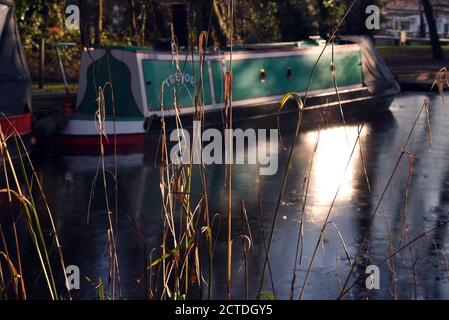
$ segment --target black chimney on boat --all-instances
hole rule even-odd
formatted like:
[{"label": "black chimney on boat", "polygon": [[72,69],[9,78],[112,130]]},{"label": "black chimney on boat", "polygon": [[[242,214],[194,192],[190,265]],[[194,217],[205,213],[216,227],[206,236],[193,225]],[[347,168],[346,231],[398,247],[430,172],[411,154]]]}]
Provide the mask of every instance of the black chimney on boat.
[{"label": "black chimney on boat", "polygon": [[189,47],[189,40],[190,22],[189,18],[190,12],[190,3],[174,3],[171,5],[172,13],[172,18],[174,33],[177,38],[179,48],[180,47]]}]

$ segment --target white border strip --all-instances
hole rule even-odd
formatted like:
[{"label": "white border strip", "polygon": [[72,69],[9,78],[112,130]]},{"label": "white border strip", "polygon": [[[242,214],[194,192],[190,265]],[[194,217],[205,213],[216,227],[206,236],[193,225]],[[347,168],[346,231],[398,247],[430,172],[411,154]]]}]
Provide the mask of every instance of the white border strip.
[{"label": "white border strip", "polygon": [[[234,51],[232,55],[232,60],[234,61],[258,59],[286,57],[303,56],[315,54],[320,54],[324,48],[323,46],[316,46],[318,47],[291,49],[293,50],[265,50],[255,51]],[[137,51],[137,53],[143,55],[144,59],[148,60],[163,61],[172,61],[172,55],[169,53],[160,52],[154,51],[156,52]],[[348,45],[342,45],[334,46],[334,53],[353,52],[359,52],[361,47],[357,44],[352,44]],[[206,61],[220,61],[222,60],[229,61],[231,56],[226,52],[219,54],[211,53],[206,56]],[[192,60],[190,54],[179,53],[179,60],[182,61],[189,57],[188,61]],[[194,55],[194,61],[198,62],[200,58],[196,55]],[[326,49],[325,53],[326,53],[333,48],[329,45]]]},{"label": "white border strip", "polygon": [[140,82],[141,94],[143,102],[145,116],[149,116],[148,106],[149,108],[147,93],[147,85],[144,74],[143,65],[144,55],[138,52],[137,51],[136,56],[139,76]]},{"label": "white border strip", "polygon": [[[75,136],[86,136],[99,135],[96,121],[92,119],[93,120],[69,119],[67,126],[61,133],[64,135]],[[141,134],[146,133],[143,126],[144,122],[143,116],[141,120],[126,121],[116,120],[115,123],[115,132],[118,134]],[[105,133],[108,135],[114,135],[114,122],[110,120],[105,121]]]},{"label": "white border strip", "polygon": [[213,74],[212,69],[211,61],[209,60],[207,63],[208,74],[210,89],[211,97],[211,101],[212,105],[215,105],[216,103],[215,87]]}]

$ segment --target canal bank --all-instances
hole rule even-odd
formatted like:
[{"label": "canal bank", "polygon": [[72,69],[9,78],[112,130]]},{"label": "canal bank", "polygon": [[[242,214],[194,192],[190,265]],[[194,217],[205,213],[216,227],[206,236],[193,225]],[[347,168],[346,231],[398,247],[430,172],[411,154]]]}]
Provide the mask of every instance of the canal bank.
[{"label": "canal bank", "polygon": [[[449,67],[449,47],[446,46],[444,50],[446,59],[443,61],[437,61],[433,60],[430,46],[409,46],[405,47],[391,46],[379,46],[378,48],[385,60],[391,71],[395,76],[403,91],[423,91],[425,92],[430,90],[440,70],[445,67]],[[438,92],[438,86],[433,89]]]}]

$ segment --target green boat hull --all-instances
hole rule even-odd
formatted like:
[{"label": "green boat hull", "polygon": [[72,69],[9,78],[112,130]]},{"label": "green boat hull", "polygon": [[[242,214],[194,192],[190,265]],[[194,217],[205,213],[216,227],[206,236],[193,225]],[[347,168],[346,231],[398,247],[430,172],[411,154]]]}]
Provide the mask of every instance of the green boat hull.
[{"label": "green boat hull", "polygon": [[296,92],[306,103],[306,109],[318,111],[324,108],[347,112],[378,112],[388,108],[399,87],[367,39],[357,42],[326,46],[311,42],[284,47],[273,46],[236,48],[231,51],[208,51],[201,57],[198,52],[180,52],[175,55],[168,51],[130,47],[102,47],[83,52],[81,66],[76,111],[61,134],[68,136],[95,136],[99,134],[98,116],[104,122],[101,133],[122,135],[139,134],[160,128],[161,118],[166,118],[168,124],[176,118],[184,119],[183,126],[188,127],[201,109],[205,116],[205,126],[223,123],[225,116],[225,75],[232,73],[232,97],[233,121],[275,115],[278,111],[278,104],[286,92]]}]

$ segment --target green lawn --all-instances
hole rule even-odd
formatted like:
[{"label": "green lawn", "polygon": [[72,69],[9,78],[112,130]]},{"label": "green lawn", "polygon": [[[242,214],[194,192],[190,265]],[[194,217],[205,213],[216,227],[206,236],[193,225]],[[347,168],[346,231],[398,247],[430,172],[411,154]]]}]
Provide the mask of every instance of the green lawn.
[{"label": "green lawn", "polygon": [[[44,83],[44,87],[43,89],[39,89],[37,83],[33,83],[32,86],[32,91],[35,92],[56,92],[65,91],[65,86],[61,83]],[[77,88],[78,88],[78,84],[73,83],[69,83],[69,88],[70,92],[76,92]]]},{"label": "green lawn", "polygon": [[[411,45],[403,47],[395,46],[390,46],[392,45],[388,46],[379,46],[377,47],[382,55],[387,56],[392,56],[415,55],[428,55],[432,53],[432,50],[430,45]],[[448,57],[449,55],[449,46],[444,46],[443,49]]]}]

